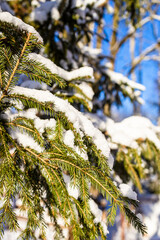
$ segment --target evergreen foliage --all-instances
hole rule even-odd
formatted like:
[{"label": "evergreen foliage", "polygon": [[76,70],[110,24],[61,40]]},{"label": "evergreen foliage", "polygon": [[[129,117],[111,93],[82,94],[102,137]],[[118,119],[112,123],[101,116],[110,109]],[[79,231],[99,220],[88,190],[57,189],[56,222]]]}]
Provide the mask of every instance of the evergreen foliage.
[{"label": "evergreen foliage", "polygon": [[[144,190],[148,190],[146,191],[152,193],[158,193],[159,195],[160,189],[160,152],[153,142],[147,139],[146,141],[140,139],[138,140],[137,141],[139,146],[139,150],[127,147],[126,148],[123,146],[119,146],[119,148],[115,155],[114,151],[113,153],[116,159],[114,167],[115,172],[123,181],[124,182],[128,182],[129,180],[133,180],[132,181],[139,191],[141,194]],[[155,179],[153,182],[153,179],[152,181],[153,175],[156,180],[156,185],[155,183]]]},{"label": "evergreen foliage", "polygon": [[[100,234],[103,240],[106,238],[104,229],[101,224],[101,221],[96,222],[89,203],[91,199],[89,192],[90,183],[104,195],[110,202],[110,207],[107,216],[107,225],[114,223],[117,207],[123,211],[130,222],[143,234],[146,232],[146,228],[136,216],[129,208],[129,204],[136,206],[137,202],[122,195],[119,190],[114,184],[110,176],[109,159],[109,153],[107,157],[99,150],[94,141],[82,128],[77,129],[69,117],[56,104],[60,99],[47,91],[22,88],[17,86],[19,78],[22,74],[29,76],[32,80],[52,86],[56,83],[61,88],[65,87],[66,81],[60,77],[54,74],[43,64],[37,61],[29,60],[28,54],[40,48],[42,44],[36,36],[21,27],[5,21],[0,21],[0,117],[0,190],[2,205],[0,212],[1,237],[3,240],[3,233],[6,225],[11,230],[16,230],[18,227],[17,217],[14,211],[14,202],[18,197],[22,202],[22,211],[25,211],[27,215],[27,223],[26,227],[22,233],[19,239],[36,239],[35,231],[39,229],[41,239],[45,239],[45,230],[47,225],[44,217],[44,213],[46,209],[54,226],[56,233],[55,239],[61,239],[63,234],[57,220],[60,215],[64,220],[65,226],[70,227],[74,239],[95,239]],[[27,114],[31,112],[36,113],[35,117],[39,122],[53,120],[55,123],[55,128],[47,127],[39,131],[32,116]],[[64,140],[64,135],[67,131],[71,131],[74,137],[74,144],[79,150],[78,154],[74,148],[67,145]],[[77,198],[68,191],[64,175],[70,176],[70,184],[73,189],[78,189],[79,194]],[[61,99],[61,103],[64,107],[69,105],[71,109],[75,109]],[[24,144],[23,138],[29,139],[30,143]],[[80,154],[87,153],[88,161]],[[76,110],[77,118],[82,115]],[[16,21],[15,16],[12,20]],[[40,95],[41,99],[36,96]]]},{"label": "evergreen foliage", "polygon": [[[125,88],[127,84],[122,85],[113,81],[107,73],[106,69],[109,68],[104,64],[107,62],[115,63],[115,56],[112,52],[108,55],[101,52],[92,55],[90,52],[90,47],[92,50],[93,38],[97,49],[101,49],[103,43],[109,43],[110,39],[105,29],[104,18],[105,14],[108,14],[109,3],[104,1],[96,5],[96,1],[86,2],[67,0],[61,0],[53,2],[51,1],[41,2],[34,5],[34,1],[31,1],[30,6],[27,8],[28,12],[24,11],[24,5],[29,5],[28,1],[18,2],[13,1],[9,2],[10,6],[14,9],[15,14],[26,22],[34,26],[43,38],[44,42],[44,53],[59,66],[68,70],[84,66],[85,63],[94,68],[96,81],[92,84],[94,91],[93,111],[96,112],[99,108],[104,110],[105,114],[110,115],[111,106],[116,103],[118,105],[122,105],[122,96],[125,98],[129,98],[132,102],[136,102],[137,99],[134,95],[134,88],[127,92]],[[119,6],[117,12],[115,11],[114,15],[118,15],[117,20],[127,13],[127,21],[136,24],[139,14],[139,1],[124,0],[118,1],[116,0],[112,3]],[[54,15],[51,11],[56,8],[59,13],[59,18],[54,20]],[[89,106],[81,98],[78,102],[83,104],[87,110],[91,110]],[[104,97],[99,107],[99,98],[103,90]],[[66,92],[73,92],[72,88],[66,84]],[[120,48],[126,40],[122,39],[117,45]],[[37,14],[44,14],[43,18],[33,17]],[[72,103],[75,99],[69,97],[69,101]],[[78,108],[82,108],[80,104],[73,105]],[[43,11],[46,7],[47,11]],[[115,52],[119,52],[117,48]],[[86,50],[82,47],[87,47]],[[78,98],[74,101],[77,102]]]}]

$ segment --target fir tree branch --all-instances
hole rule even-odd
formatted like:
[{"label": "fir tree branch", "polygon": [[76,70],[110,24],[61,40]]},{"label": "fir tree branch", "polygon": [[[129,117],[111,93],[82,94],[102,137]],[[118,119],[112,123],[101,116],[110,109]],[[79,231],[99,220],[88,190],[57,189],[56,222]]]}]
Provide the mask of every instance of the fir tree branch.
[{"label": "fir tree branch", "polygon": [[30,132],[30,133],[32,136],[36,134],[39,140],[39,142],[42,142],[42,139],[39,133],[36,128],[32,129],[30,127],[23,125],[12,122],[8,123],[6,123],[6,125],[14,127],[22,128],[24,131],[29,132]]},{"label": "fir tree branch", "polygon": [[27,38],[22,50],[20,55],[14,68],[11,75],[5,88],[6,93],[7,92],[11,82],[13,78],[20,63],[20,61],[25,51],[30,39],[31,35],[31,34],[30,32],[27,36]]},{"label": "fir tree branch", "polygon": [[[118,201],[119,202],[121,201],[115,198],[117,197],[114,197],[114,195],[99,181],[96,177],[92,176],[96,174],[94,172],[93,175],[88,172],[90,171],[86,171],[86,169],[85,168],[81,168],[81,167],[73,163],[68,160],[60,158],[50,158],[50,161],[57,161],[65,163],[72,166],[76,169],[77,169],[85,175],[87,175],[90,179],[94,180],[92,181],[94,182],[100,186],[102,190],[103,189],[118,205]],[[89,169],[92,170],[92,169],[93,168]]]},{"label": "fir tree branch", "polygon": [[8,56],[6,51],[4,47],[3,50],[3,51],[8,63],[9,63],[10,67],[12,67],[11,63]]},{"label": "fir tree branch", "polygon": [[[51,181],[51,184],[54,185],[55,179],[54,177],[53,179],[53,175],[50,175],[45,165],[44,166],[44,167]],[[54,190],[57,196],[59,203],[60,207],[62,204],[60,196],[57,191],[55,187]],[[52,171],[52,170],[51,169],[51,171]]]},{"label": "fir tree branch", "polygon": [[142,235],[146,234],[147,232],[147,227],[144,225],[142,223],[138,217],[125,205],[123,208],[123,210],[125,214],[126,215],[128,220],[138,231],[142,233]]},{"label": "fir tree branch", "polygon": [[37,154],[34,152],[32,152],[34,151],[27,147],[24,149],[29,152],[31,154],[37,159],[42,162],[46,165],[50,166],[49,167],[57,169],[58,167],[55,165],[49,163],[50,161],[50,159],[44,158],[41,157],[41,154]]},{"label": "fir tree branch", "polygon": [[142,191],[142,187],[139,179],[137,174],[129,160],[127,156],[125,156],[125,163],[127,164],[124,164],[126,171],[129,172],[131,177],[135,183],[141,193]]},{"label": "fir tree branch", "polygon": [[2,89],[3,84],[2,79],[1,68],[0,70],[0,88]]}]

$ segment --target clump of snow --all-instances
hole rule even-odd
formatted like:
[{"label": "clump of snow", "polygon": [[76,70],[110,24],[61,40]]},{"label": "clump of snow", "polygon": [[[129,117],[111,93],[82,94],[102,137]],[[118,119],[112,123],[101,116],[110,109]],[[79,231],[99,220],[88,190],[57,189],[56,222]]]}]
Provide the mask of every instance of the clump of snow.
[{"label": "clump of snow", "polygon": [[56,125],[56,120],[54,118],[48,119],[41,119],[37,116],[38,112],[38,110],[33,108],[29,108],[31,109],[21,111],[18,113],[13,113],[9,110],[8,109],[5,113],[8,119],[12,120],[19,116],[34,120],[34,124],[36,129],[42,134],[45,130],[45,129],[50,128],[52,130],[54,130]]},{"label": "clump of snow", "polygon": [[98,207],[98,206],[93,199],[91,199],[90,197],[89,202],[90,209],[93,215],[95,216],[94,223],[98,223],[102,221],[102,212]]},{"label": "clump of snow", "polygon": [[60,216],[58,216],[56,220],[58,225],[61,226],[65,226],[65,223],[64,218],[63,218]]},{"label": "clump of snow", "polygon": [[136,99],[138,103],[140,103],[142,105],[146,104],[145,103],[145,102],[141,97],[137,97]]},{"label": "clump of snow", "polygon": [[27,31],[28,33],[32,33],[38,40],[39,42],[43,43],[43,39],[42,38],[36,30],[31,26],[25,23],[20,19],[11,15],[9,12],[0,12],[0,21],[12,24],[17,27],[21,30]]},{"label": "clump of snow", "polygon": [[69,229],[67,228],[63,228],[62,232],[65,239],[68,239],[69,237]]},{"label": "clump of snow", "polygon": [[84,160],[88,160],[88,156],[86,151],[83,150],[83,151],[77,146],[74,147],[74,148],[77,154],[81,156]]},{"label": "clump of snow", "polygon": [[51,11],[51,18],[54,20],[59,20],[60,16],[60,14],[57,8],[53,7]]},{"label": "clump of snow", "polygon": [[108,126],[109,127],[113,127],[114,123],[114,122],[111,118],[104,116],[100,118],[97,114],[89,113],[84,114],[88,117],[87,118],[91,120],[95,127],[99,129],[103,132],[107,131]]},{"label": "clump of snow", "polygon": [[31,108],[25,111],[21,111],[17,114],[14,115],[16,116],[13,115],[14,118],[18,116],[22,116],[30,119],[36,119],[37,118],[36,114],[37,116],[38,110],[34,108]]},{"label": "clump of snow", "polygon": [[107,3],[106,0],[96,0],[94,5],[95,7],[99,7],[103,6]]},{"label": "clump of snow", "polygon": [[74,0],[72,4],[72,7],[75,7],[80,8],[84,10],[88,4],[89,5],[90,5],[94,3],[96,1],[94,0],[84,0],[86,1],[82,0]]},{"label": "clump of snow", "polygon": [[44,150],[37,142],[36,143],[32,137],[31,137],[26,133],[25,132],[21,133],[18,129],[14,129],[14,130],[15,131],[11,130],[11,136],[12,138],[17,140],[19,144],[20,144],[24,147],[29,147],[35,150],[40,153],[44,151]]},{"label": "clump of snow", "polygon": [[66,184],[70,183],[70,176],[64,173],[63,174],[62,172],[64,181]]},{"label": "clump of snow", "polygon": [[51,118],[52,119],[41,119],[37,117],[37,118],[34,119],[34,122],[35,126],[40,133],[42,134],[46,128],[49,128],[53,130],[55,129],[56,123],[55,119]]},{"label": "clump of snow", "polygon": [[103,231],[105,235],[109,234],[109,233],[106,223],[103,221],[101,221],[101,225],[103,229]]},{"label": "clump of snow", "polygon": [[77,146],[74,145],[74,135],[72,131],[70,130],[66,131],[63,135],[63,140],[66,145],[74,149],[78,155],[80,155],[84,160],[88,160],[88,156],[86,152],[86,151],[83,150],[83,151]]},{"label": "clump of snow", "polygon": [[38,7],[39,5],[39,1],[37,0],[32,0],[31,3],[32,6],[34,7]]},{"label": "clump of snow", "polygon": [[78,198],[80,195],[79,189],[75,186],[70,183],[67,184],[67,189],[70,196],[74,197],[75,199],[79,199]]},{"label": "clump of snow", "polygon": [[137,193],[133,191],[131,187],[129,185],[125,184],[120,184],[119,187],[122,194],[124,196],[134,200],[137,200]]},{"label": "clump of snow", "polygon": [[22,205],[22,200],[21,199],[17,199],[16,201],[16,205],[19,209]]},{"label": "clump of snow", "polygon": [[109,4],[107,4],[107,10],[109,14],[113,14],[114,12],[114,8]]},{"label": "clump of snow", "polygon": [[90,67],[82,67],[80,68],[69,72],[59,67],[50,60],[44,57],[39,54],[33,53],[29,53],[31,54],[28,54],[29,59],[31,59],[43,64],[54,74],[56,74],[61,77],[67,81],[69,81],[73,79],[87,77],[93,78],[93,69]]},{"label": "clump of snow", "polygon": [[11,148],[9,151],[11,155],[13,155],[16,149],[17,148]]},{"label": "clump of snow", "polygon": [[66,184],[67,190],[70,196],[74,197],[75,199],[79,199],[78,198],[80,195],[79,189],[74,185],[73,184],[72,182],[71,184],[71,180],[70,176],[63,173],[63,177],[64,181]]},{"label": "clump of snow", "polygon": [[[70,119],[70,113],[74,113],[72,115],[72,123],[77,125],[77,131],[82,133],[84,132],[87,136],[91,137],[94,143],[97,147],[100,151],[101,149],[102,154],[108,158],[110,153],[110,149],[109,149],[107,141],[101,131],[95,128],[90,120],[80,112],[73,107],[66,101],[55,96],[51,93],[49,91],[45,91],[32,89],[23,88],[18,86],[15,86],[13,90],[9,93],[14,94],[21,94],[30,97],[34,98],[41,102],[53,102],[55,111],[59,111],[64,113],[68,119],[69,117]],[[110,167],[111,169],[112,167],[113,163],[110,159],[108,163]],[[77,116],[78,117],[73,117],[73,116]]]},{"label": "clump of snow", "polygon": [[87,83],[83,82],[82,83],[78,85],[78,86],[86,96],[90,99],[92,99],[94,94],[93,90]]},{"label": "clump of snow", "polygon": [[74,148],[74,135],[72,131],[70,130],[69,130],[64,133],[64,137],[63,140],[66,145],[72,148]]}]

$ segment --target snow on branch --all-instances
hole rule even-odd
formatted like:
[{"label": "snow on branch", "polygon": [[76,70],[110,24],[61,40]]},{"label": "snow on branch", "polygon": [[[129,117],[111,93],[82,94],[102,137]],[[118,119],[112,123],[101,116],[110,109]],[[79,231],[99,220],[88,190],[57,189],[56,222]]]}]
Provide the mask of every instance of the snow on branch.
[{"label": "snow on branch", "polygon": [[152,17],[154,19],[160,21],[160,16],[156,14],[153,14]]},{"label": "snow on branch", "polygon": [[141,84],[135,82],[129,79],[121,73],[115,72],[109,69],[105,69],[104,72],[109,77],[111,81],[117,84],[121,87],[123,93],[128,95],[132,100],[136,100],[137,101],[141,104],[145,103],[144,102],[142,98],[140,97],[141,93],[141,91],[143,91],[145,90],[145,86]]},{"label": "snow on branch", "polygon": [[136,66],[139,65],[140,62],[144,60],[143,59],[147,56],[146,55],[152,52],[160,47],[160,41],[156,42],[158,43],[153,44],[145,49],[142,53],[133,60],[132,67],[129,72],[129,74],[133,72],[132,71],[136,68],[134,67],[138,67]]},{"label": "snow on branch", "polygon": [[139,116],[135,116],[129,117],[120,122],[114,122],[112,119],[108,118],[100,119],[96,116],[95,118],[94,114],[87,114],[88,117],[94,124],[97,127],[102,131],[108,133],[106,134],[110,136],[110,144],[109,144],[111,148],[118,148],[118,144],[128,147],[136,149],[138,149],[138,145],[137,140],[140,139],[144,141],[147,139],[154,143],[157,148],[160,149],[160,138],[159,140],[158,135],[160,132],[160,127],[153,125],[150,120],[144,117]]},{"label": "snow on branch", "polygon": [[98,48],[93,48],[88,46],[84,46],[81,41],[79,44],[79,46],[83,54],[86,54],[88,57],[88,55],[93,58],[94,58],[98,57],[102,55],[102,49]]},{"label": "snow on branch", "polygon": [[107,0],[75,0],[75,2],[74,0],[72,4],[74,8],[75,7],[76,7],[84,9],[88,6],[86,5],[93,5],[95,7],[100,7],[104,6],[107,2]]},{"label": "snow on branch", "polygon": [[12,24],[16,27],[29,33],[31,33],[36,37],[39,42],[43,43],[43,39],[42,38],[39,34],[34,28],[34,27],[31,26],[25,23],[20,19],[11,15],[9,12],[0,12],[0,21]]},{"label": "snow on branch", "polygon": [[107,142],[104,135],[101,132],[101,131],[95,128],[90,120],[80,112],[73,107],[66,101],[55,96],[51,93],[48,91],[39,90],[23,88],[24,87],[15,86],[13,90],[12,90],[10,94],[19,94],[32,98],[34,98],[40,102],[52,102],[54,105],[54,110],[57,112],[63,112],[68,119],[68,120],[72,122],[74,127],[80,132],[84,132],[87,136],[91,137],[94,143],[97,147],[98,149],[102,151],[102,154],[108,158],[108,163],[111,169],[113,165],[113,158],[110,157],[110,150]]},{"label": "snow on branch", "polygon": [[93,69],[90,67],[82,67],[80,68],[69,72],[59,67],[50,60],[44,57],[39,54],[34,53],[30,53],[28,56],[29,59],[36,61],[42,64],[46,67],[54,74],[56,74],[67,81],[70,81],[77,78],[87,78],[91,79],[89,81],[93,80]]},{"label": "snow on branch", "polygon": [[145,90],[145,86],[141,84],[135,82],[129,79],[122,74],[117,72],[115,72],[109,69],[108,69],[105,71],[110,78],[112,82],[114,82],[118,84],[125,84],[129,86],[134,89],[140,89],[138,90],[143,91]]}]

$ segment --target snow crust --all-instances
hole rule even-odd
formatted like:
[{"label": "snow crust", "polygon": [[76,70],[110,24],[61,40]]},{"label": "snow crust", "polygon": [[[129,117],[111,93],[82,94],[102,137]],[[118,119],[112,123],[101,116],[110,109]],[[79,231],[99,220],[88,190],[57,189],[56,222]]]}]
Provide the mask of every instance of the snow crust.
[{"label": "snow crust", "polygon": [[110,159],[108,163],[111,169],[113,166],[113,159],[109,158],[110,153],[110,150],[107,141],[101,131],[95,128],[90,120],[80,112],[73,107],[66,101],[55,96],[51,93],[48,91],[39,90],[23,88],[24,87],[15,86],[13,90],[12,89],[11,94],[21,94],[30,97],[34,98],[41,102],[53,102],[55,107],[54,106],[55,111],[59,111],[64,113],[68,119],[72,122],[74,126],[76,126],[77,131],[83,134],[83,131],[87,136],[91,137],[94,143],[97,147],[98,149],[102,151],[102,154],[108,158]]},{"label": "snow crust", "polygon": [[27,31],[28,33],[32,33],[37,39],[39,42],[43,43],[43,39],[42,38],[39,34],[34,28],[34,27],[31,26],[25,23],[20,19],[12,15],[8,12],[0,12],[0,21],[12,24],[17,27],[21,30]]},{"label": "snow crust", "polygon": [[31,54],[28,54],[29,59],[31,59],[41,63],[47,67],[53,74],[55,74],[59,75],[59,76],[67,81],[74,79],[81,77],[80,78],[88,76],[92,78],[93,78],[93,69],[90,67],[82,67],[80,68],[69,72],[59,67],[50,60],[44,57],[39,54],[33,53],[29,53]]},{"label": "snow crust", "polygon": [[133,191],[131,187],[129,185],[125,184],[123,184],[123,183],[119,185],[120,190],[123,196],[130,198],[130,199],[137,200],[137,193]]}]

